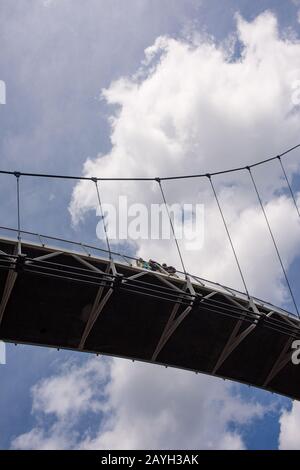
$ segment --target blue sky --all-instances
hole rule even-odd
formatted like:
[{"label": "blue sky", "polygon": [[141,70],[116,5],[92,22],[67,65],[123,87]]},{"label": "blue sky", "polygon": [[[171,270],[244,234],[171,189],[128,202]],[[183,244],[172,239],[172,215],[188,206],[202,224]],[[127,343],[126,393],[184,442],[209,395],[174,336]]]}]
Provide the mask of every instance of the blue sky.
[{"label": "blue sky", "polygon": [[[130,90],[134,81],[131,77],[142,67],[146,49],[154,45],[158,37],[174,39],[168,46],[185,61],[188,52],[180,46],[192,35],[198,44],[213,36],[217,48],[236,33],[237,13],[249,24],[267,10],[277,18],[280,36],[299,38],[300,26],[297,15],[300,10],[300,2],[292,1],[184,0],[89,0],[85,2],[77,0],[0,0],[0,79],[5,81],[7,89],[6,105],[0,105],[0,141],[1,169],[70,174],[82,174],[88,158],[94,171],[116,171],[124,175],[124,166],[102,166],[99,154],[114,157],[124,139],[124,147],[132,145],[133,137],[123,133],[121,108],[128,112],[128,99],[132,97],[117,81],[127,76]],[[188,445],[184,439],[188,429],[199,434],[198,447],[245,448],[278,448],[281,425],[288,433],[291,419],[282,409],[291,410],[293,404],[289,400],[247,387],[229,384],[225,386],[216,379],[192,377],[190,373],[160,370],[152,375],[157,378],[150,407],[153,415],[141,404],[143,391],[138,384],[148,379],[148,367],[125,362],[95,359],[83,354],[19,346],[7,345],[7,366],[0,366],[1,383],[0,398],[0,449],[57,447],[60,441],[64,447],[99,447],[148,446],[147,437],[136,437],[145,426],[153,427],[163,420],[165,432],[171,434],[168,439],[161,438],[162,446],[176,447]],[[83,189],[87,195],[82,207],[84,223],[72,224],[71,215],[76,218],[71,201],[77,201],[73,183],[28,181],[21,181],[22,197],[22,228],[96,243],[95,216],[86,188],[78,187],[78,195]],[[242,159],[258,160],[296,144],[297,122],[280,122],[286,132],[284,137],[277,135],[277,124],[269,121],[265,128],[260,124],[272,114],[269,108],[253,118],[248,145],[260,151],[256,158],[250,148],[230,161],[230,152],[238,145],[236,137],[237,127],[228,114],[215,124],[224,123],[224,140],[230,149],[221,161],[217,149],[202,162],[206,170],[228,166]],[[193,415],[188,409],[180,416],[175,409],[182,405],[182,398],[169,389],[176,408],[168,408],[164,419],[162,392],[171,378],[183,394],[190,393],[194,409],[199,409],[198,421],[209,428],[206,433],[193,422]],[[14,181],[0,176],[1,188],[0,225],[15,226],[15,204]],[[86,381],[89,395],[80,401],[66,392],[66,384],[73,383],[68,368],[80,383]],[[287,247],[287,255],[294,284],[299,276],[297,240]],[[203,399],[213,386],[213,400],[225,410],[221,417],[207,409],[213,405]],[[153,157],[152,174],[169,169],[167,161]],[[122,376],[127,374],[136,385],[136,408],[130,400],[131,388]],[[136,170],[142,174],[148,169],[146,160],[142,164],[136,161]],[[126,422],[128,409],[135,410],[136,415],[131,423]],[[239,37],[232,60],[238,60],[241,41]],[[207,117],[214,116],[211,103],[205,103]],[[130,441],[126,434],[126,423],[134,429]],[[119,399],[120,394],[127,394],[126,410]],[[147,104],[145,96],[133,93],[133,97]],[[212,132],[207,145],[213,146],[216,140]],[[185,117],[185,122],[193,125],[198,119]],[[178,168],[186,168],[182,158],[178,157]],[[268,298],[270,285],[263,285],[264,291]],[[188,168],[195,162],[192,152]],[[111,126],[112,116],[116,121],[116,127]],[[299,411],[295,408],[293,417],[297,418]],[[103,99],[102,89],[109,90]],[[258,26],[253,33],[262,34]],[[139,106],[132,104],[132,109],[136,112]],[[74,403],[74,411],[70,412],[70,403]],[[229,274],[229,279],[235,280],[235,274]],[[155,55],[162,52],[157,45]],[[223,195],[230,201],[230,193]],[[265,136],[274,136],[273,142]],[[262,173],[260,183],[266,177]],[[202,400],[207,406],[202,409]]]}]

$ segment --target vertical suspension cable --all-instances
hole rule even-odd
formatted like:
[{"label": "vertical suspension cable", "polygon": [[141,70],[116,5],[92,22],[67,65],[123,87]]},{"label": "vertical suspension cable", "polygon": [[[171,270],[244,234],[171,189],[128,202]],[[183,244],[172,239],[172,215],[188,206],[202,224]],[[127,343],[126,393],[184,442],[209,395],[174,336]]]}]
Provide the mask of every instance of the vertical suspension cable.
[{"label": "vertical suspension cable", "polygon": [[163,200],[168,216],[171,228],[176,245],[179,256],[184,274],[187,276],[187,273],[183,259],[179,245],[175,232],[174,226],[172,221],[170,213],[166,200],[164,192],[162,186],[160,178],[156,178],[157,183],[158,182]]},{"label": "vertical suspension cable", "polygon": [[277,157],[281,167],[283,173],[288,187],[293,201],[299,217],[300,219],[300,213],[299,208],[297,204],[296,199],[294,194],[290,183],[288,179],[287,174],[284,167],[280,156]]},{"label": "vertical suspension cable", "polygon": [[210,174],[206,174],[207,178],[209,179],[212,190],[219,210],[227,235],[229,240],[234,257],[236,262],[241,279],[245,289],[246,295],[247,293],[248,298],[250,298],[245,279],[238,258],[232,239],[223,212],[216,191]]},{"label": "vertical suspension cable", "polygon": [[17,226],[18,230],[17,234],[18,246],[18,254],[21,254],[21,231],[20,212],[20,174],[19,172],[15,172],[17,192],[16,197],[17,195]]},{"label": "vertical suspension cable", "polygon": [[273,243],[275,249],[278,257],[279,262],[281,266],[290,294],[292,300],[298,317],[300,319],[299,312],[295,298],[288,278],[278,247],[268,218],[260,195],[256,184],[250,167],[247,167],[250,177],[260,205],[262,211]]},{"label": "vertical suspension cable", "polygon": [[98,204],[99,202],[100,215],[102,218],[103,224],[106,240],[107,247],[109,255],[109,259],[112,260],[112,255],[109,240],[108,236],[107,229],[104,216],[102,205],[99,188],[97,178],[92,178],[92,180],[95,184],[97,194]]}]

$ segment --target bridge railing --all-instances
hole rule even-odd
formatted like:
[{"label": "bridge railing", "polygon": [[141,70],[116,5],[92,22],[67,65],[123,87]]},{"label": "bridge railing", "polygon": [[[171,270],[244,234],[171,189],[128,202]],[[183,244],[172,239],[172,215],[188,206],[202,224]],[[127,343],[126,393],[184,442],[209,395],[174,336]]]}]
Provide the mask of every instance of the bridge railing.
[{"label": "bridge railing", "polygon": [[[63,245],[67,245],[69,251],[73,251],[76,246],[76,253],[80,252],[83,255],[90,257],[98,257],[104,259],[109,259],[109,255],[113,256],[114,261],[125,265],[137,267],[139,258],[116,251],[112,251],[108,252],[105,248],[81,242],[23,230],[20,231],[15,228],[0,226],[0,232],[11,235],[3,237],[14,241],[18,241],[18,233],[21,233],[23,242],[32,243],[38,246],[42,247],[59,249],[63,251]],[[188,273],[176,269],[176,276],[184,281],[187,274],[192,282],[208,289],[218,291],[223,294],[242,299],[245,301],[249,300],[248,294],[231,287]],[[251,298],[257,305],[267,309],[276,311],[288,316],[296,317],[296,315],[280,307],[276,306],[270,302],[266,301],[252,295]],[[160,274],[159,271],[155,274]]]}]

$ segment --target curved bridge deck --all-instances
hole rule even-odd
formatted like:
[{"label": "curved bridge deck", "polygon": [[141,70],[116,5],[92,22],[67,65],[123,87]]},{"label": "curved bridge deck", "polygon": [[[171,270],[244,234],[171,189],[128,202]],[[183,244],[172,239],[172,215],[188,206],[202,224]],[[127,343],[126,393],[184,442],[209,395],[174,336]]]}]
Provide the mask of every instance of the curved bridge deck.
[{"label": "curved bridge deck", "polygon": [[293,365],[291,359],[293,339],[300,338],[300,323],[298,319],[277,308],[235,293],[231,290],[216,285],[208,287],[195,278],[179,278],[145,270],[100,258],[43,247],[30,243],[22,243],[22,255],[18,255],[18,244],[14,240],[0,239],[0,337],[3,341],[62,348],[122,357],[186,369],[230,379],[266,389],[300,400],[300,366]]}]

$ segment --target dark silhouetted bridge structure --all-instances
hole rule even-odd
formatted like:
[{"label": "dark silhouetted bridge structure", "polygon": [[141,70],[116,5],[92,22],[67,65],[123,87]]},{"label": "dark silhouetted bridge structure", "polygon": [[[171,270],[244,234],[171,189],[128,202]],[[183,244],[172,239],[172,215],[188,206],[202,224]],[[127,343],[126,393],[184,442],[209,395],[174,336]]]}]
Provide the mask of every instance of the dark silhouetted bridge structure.
[{"label": "dark silhouetted bridge structure", "polygon": [[[177,243],[182,263],[182,270],[173,275],[163,271],[152,271],[136,266],[134,257],[112,251],[107,239],[107,250],[85,244],[20,230],[20,196],[19,179],[27,175],[41,177],[62,177],[58,175],[38,175],[2,171],[17,176],[18,228],[0,227],[11,235],[0,239],[0,339],[6,342],[61,348],[120,357],[195,371],[255,386],[299,400],[300,396],[300,367],[293,364],[291,359],[293,341],[300,338],[300,321],[298,316],[250,295],[245,284],[245,292],[240,292],[229,287],[200,278],[187,272]],[[297,305],[266,213],[251,172],[251,166],[230,171],[249,171],[293,300],[298,314]],[[209,177],[243,282],[244,278],[212,179],[211,175],[191,175],[186,177]],[[276,157],[281,165],[292,197],[297,209],[296,199],[281,161],[282,155]],[[100,209],[101,202],[98,184],[100,178],[86,178],[95,181]],[[153,178],[160,186],[163,198],[166,203],[162,185],[163,179]],[[98,251],[99,255],[91,255],[90,250]],[[30,242],[24,241],[24,236],[32,238]]]}]

